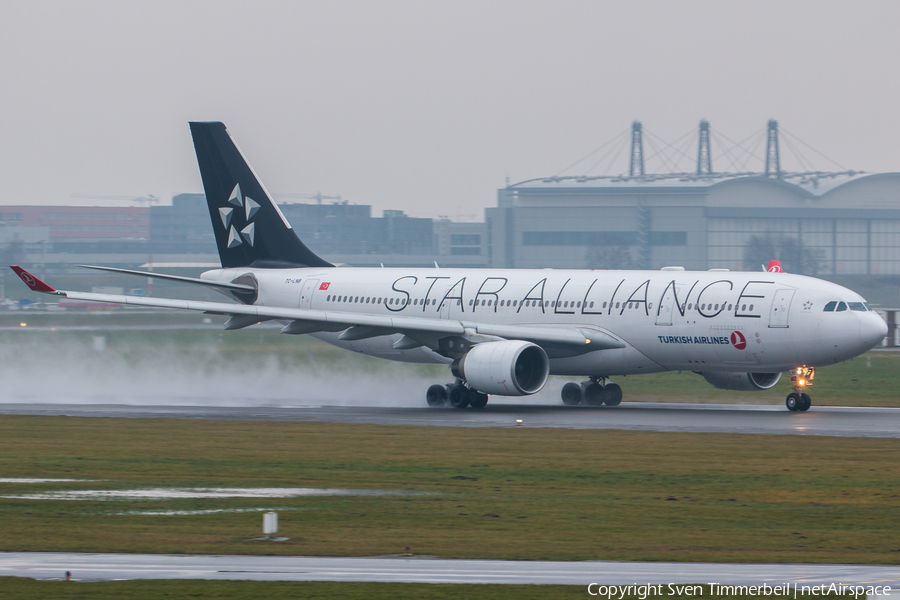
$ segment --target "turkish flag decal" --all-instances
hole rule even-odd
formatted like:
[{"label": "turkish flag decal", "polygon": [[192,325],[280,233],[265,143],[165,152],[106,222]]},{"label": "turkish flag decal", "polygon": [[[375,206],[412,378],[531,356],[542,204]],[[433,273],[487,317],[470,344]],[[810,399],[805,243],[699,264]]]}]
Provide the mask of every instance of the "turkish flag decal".
[{"label": "turkish flag decal", "polygon": [[330,282],[323,282],[320,286],[319,290],[326,290],[329,288],[330,284]]}]

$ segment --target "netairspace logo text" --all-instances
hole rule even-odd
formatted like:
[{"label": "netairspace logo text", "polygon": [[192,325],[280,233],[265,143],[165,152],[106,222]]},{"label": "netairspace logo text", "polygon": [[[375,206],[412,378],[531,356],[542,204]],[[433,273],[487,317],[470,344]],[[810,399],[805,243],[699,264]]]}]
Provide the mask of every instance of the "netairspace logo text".
[{"label": "netairspace logo text", "polygon": [[636,597],[641,600],[656,596],[691,596],[702,597],[707,590],[711,596],[791,596],[795,598],[802,596],[819,596],[834,595],[856,599],[871,596],[891,596],[892,586],[873,586],[836,584],[802,585],[795,583],[786,583],[774,586],[766,584],[756,586],[726,585],[715,583],[702,585],[654,584],[639,585],[611,586],[592,583],[588,587],[589,595],[607,598],[607,600],[622,600],[627,597]]}]

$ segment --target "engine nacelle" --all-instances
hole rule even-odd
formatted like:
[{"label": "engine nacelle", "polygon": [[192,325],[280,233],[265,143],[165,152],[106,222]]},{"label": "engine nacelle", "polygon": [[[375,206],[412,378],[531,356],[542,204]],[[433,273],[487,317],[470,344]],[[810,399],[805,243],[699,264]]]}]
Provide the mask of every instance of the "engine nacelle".
[{"label": "engine nacelle", "polygon": [[741,391],[758,391],[770,389],[776,385],[781,377],[782,373],[758,373],[736,372],[701,372],[706,381],[718,389]]},{"label": "engine nacelle", "polygon": [[510,396],[531,395],[541,390],[549,377],[549,359],[541,347],[529,342],[516,340],[486,342],[478,344],[450,366],[454,375],[467,381],[470,386],[483,393]]}]

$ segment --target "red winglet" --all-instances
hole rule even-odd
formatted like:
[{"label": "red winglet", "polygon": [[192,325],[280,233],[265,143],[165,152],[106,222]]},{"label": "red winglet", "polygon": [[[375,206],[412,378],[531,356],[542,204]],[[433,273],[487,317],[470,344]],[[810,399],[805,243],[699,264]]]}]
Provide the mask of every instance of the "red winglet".
[{"label": "red winglet", "polygon": [[45,293],[56,293],[56,290],[17,265],[11,265],[10,267],[32,291],[35,291]]}]

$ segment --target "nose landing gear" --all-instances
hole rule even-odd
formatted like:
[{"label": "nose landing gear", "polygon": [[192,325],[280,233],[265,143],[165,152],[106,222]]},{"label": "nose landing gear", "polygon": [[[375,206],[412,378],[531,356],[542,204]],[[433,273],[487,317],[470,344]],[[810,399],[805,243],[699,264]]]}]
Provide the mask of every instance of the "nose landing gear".
[{"label": "nose landing gear", "polygon": [[793,386],[793,392],[788,395],[785,402],[786,407],[793,412],[806,412],[811,406],[811,397],[805,390],[811,386],[815,373],[815,367],[801,366],[791,371],[791,379]]},{"label": "nose landing gear", "polygon": [[592,406],[616,406],[621,403],[623,395],[621,387],[614,383],[609,383],[606,377],[592,377],[587,381],[579,383],[571,382],[564,384],[561,393],[562,402],[567,405],[573,405],[584,404]]}]

